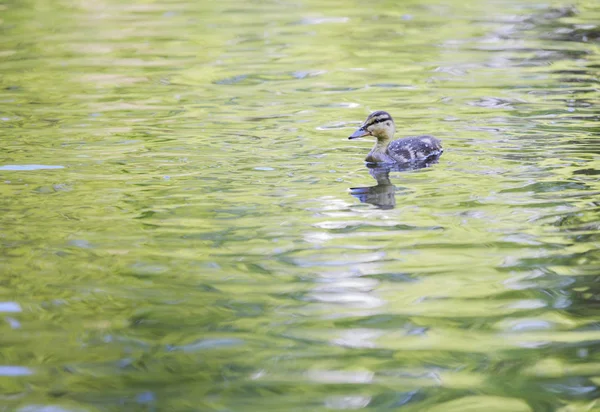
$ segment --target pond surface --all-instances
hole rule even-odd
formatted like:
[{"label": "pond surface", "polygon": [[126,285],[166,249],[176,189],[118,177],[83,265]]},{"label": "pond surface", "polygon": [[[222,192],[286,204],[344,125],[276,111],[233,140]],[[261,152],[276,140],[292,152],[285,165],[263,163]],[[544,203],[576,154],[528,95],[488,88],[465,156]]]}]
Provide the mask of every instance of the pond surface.
[{"label": "pond surface", "polygon": [[[600,377],[600,4],[593,1],[549,5],[546,1],[481,0],[329,1],[145,1],[7,0],[0,7],[0,411],[40,412],[93,411],[322,411],[348,410],[455,411],[600,411]],[[437,163],[423,169],[385,172],[368,169],[363,161],[373,142],[346,138],[373,110],[388,110],[396,120],[399,136],[431,133],[442,140],[446,151]]]}]

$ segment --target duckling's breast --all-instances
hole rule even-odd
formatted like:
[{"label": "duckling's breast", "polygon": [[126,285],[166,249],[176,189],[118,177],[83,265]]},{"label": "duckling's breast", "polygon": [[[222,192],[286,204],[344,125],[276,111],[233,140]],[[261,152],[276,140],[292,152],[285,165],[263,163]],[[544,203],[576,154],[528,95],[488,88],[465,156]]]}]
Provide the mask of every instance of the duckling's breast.
[{"label": "duckling's breast", "polygon": [[391,142],[388,147],[387,152],[388,155],[398,162],[408,162],[422,160],[432,156],[440,156],[443,150],[440,140],[430,135],[423,135],[421,136],[413,136],[400,139]]}]

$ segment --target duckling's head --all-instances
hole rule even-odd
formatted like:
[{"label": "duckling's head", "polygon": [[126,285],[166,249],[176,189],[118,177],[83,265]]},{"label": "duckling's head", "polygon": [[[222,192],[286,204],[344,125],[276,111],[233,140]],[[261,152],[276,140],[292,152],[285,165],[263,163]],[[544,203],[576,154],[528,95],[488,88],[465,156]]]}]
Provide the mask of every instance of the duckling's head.
[{"label": "duckling's head", "polygon": [[353,139],[365,136],[373,136],[380,140],[391,140],[395,132],[395,124],[390,114],[384,111],[375,111],[369,115],[361,127],[354,132],[348,139]]}]

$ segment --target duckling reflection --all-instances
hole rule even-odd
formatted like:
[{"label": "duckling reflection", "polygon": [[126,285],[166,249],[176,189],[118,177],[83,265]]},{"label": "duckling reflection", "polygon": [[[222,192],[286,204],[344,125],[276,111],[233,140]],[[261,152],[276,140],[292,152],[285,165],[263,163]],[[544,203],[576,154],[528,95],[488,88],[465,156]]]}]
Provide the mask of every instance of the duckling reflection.
[{"label": "duckling reflection", "polygon": [[382,209],[393,209],[396,204],[396,192],[400,190],[391,182],[389,174],[394,171],[399,172],[415,170],[427,167],[438,162],[439,155],[430,157],[424,161],[418,162],[399,164],[387,165],[368,163],[369,173],[378,183],[374,186],[350,188],[350,194],[360,200],[360,202],[372,204]]}]

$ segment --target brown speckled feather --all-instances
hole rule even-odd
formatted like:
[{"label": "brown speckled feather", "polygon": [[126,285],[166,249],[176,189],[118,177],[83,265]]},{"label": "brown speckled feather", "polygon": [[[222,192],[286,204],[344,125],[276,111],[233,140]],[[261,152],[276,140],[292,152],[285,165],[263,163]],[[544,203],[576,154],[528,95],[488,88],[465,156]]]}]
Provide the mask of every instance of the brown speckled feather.
[{"label": "brown speckled feather", "polygon": [[412,136],[392,141],[389,145],[386,154],[398,162],[407,162],[424,159],[431,156],[440,155],[443,151],[440,140],[427,134],[422,136]]}]

